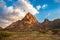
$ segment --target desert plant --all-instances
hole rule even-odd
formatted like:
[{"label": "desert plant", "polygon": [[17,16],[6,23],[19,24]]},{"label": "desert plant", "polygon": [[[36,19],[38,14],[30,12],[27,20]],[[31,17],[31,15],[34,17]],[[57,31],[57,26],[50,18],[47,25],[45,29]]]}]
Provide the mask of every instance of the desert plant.
[{"label": "desert plant", "polygon": [[7,37],[11,36],[10,35],[9,33],[5,32],[0,32],[0,39]]}]

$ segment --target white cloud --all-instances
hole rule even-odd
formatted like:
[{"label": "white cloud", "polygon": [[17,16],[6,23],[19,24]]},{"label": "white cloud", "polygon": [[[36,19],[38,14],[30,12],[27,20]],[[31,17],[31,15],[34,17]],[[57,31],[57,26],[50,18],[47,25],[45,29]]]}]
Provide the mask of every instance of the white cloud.
[{"label": "white cloud", "polygon": [[19,0],[20,3],[21,1],[22,6],[22,10],[23,8],[26,12],[30,12],[34,15],[39,13],[36,8],[33,7],[33,5],[31,5],[29,1],[23,0]]},{"label": "white cloud", "polygon": [[45,4],[41,7],[44,8],[45,8],[49,5]]},{"label": "white cloud", "polygon": [[37,10],[40,10],[40,8],[44,9],[49,5],[46,4],[41,5],[43,6],[38,5],[37,7],[36,5]]},{"label": "white cloud", "polygon": [[9,6],[11,7],[7,7],[7,12],[12,13],[14,11],[13,6]]},{"label": "white cloud", "polygon": [[3,11],[0,13],[0,26],[4,28],[5,27],[11,24],[11,23],[16,21],[19,20],[23,19],[23,17],[27,14],[25,13],[32,12],[30,13],[34,15],[39,13],[36,8],[33,7],[33,4],[32,6],[28,0],[19,0],[14,3],[14,7],[12,6],[6,7],[8,6],[6,6],[4,1],[0,1],[0,9],[1,7]]},{"label": "white cloud", "polygon": [[35,7],[38,9],[36,10],[40,10],[41,6],[39,5]]},{"label": "white cloud", "polygon": [[0,26],[4,28],[5,27],[12,23],[13,22],[18,21],[16,20],[21,20],[25,15],[23,11],[20,10],[22,9],[15,8],[14,10],[13,6],[7,7],[6,6],[3,8],[3,12],[1,13],[0,14],[1,14],[0,17]]}]

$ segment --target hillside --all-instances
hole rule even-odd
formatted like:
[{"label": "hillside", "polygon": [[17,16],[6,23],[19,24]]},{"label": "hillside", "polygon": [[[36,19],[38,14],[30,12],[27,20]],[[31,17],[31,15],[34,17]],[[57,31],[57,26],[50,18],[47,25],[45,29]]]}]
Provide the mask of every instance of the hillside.
[{"label": "hillside", "polygon": [[12,31],[37,31],[38,30],[39,31],[44,30],[44,31],[52,29],[60,29],[60,19],[55,19],[54,21],[50,21],[47,19],[45,19],[43,23],[39,23],[35,17],[29,12],[30,13],[27,13],[25,17],[21,20],[19,20],[11,24],[3,30]]}]

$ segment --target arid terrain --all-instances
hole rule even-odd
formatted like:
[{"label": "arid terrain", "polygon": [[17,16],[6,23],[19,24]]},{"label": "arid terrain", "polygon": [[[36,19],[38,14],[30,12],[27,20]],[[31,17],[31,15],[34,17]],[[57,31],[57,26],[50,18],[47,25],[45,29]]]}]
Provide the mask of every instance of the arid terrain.
[{"label": "arid terrain", "polygon": [[[4,32],[6,33],[5,35],[3,31],[3,34],[1,34],[1,33],[0,31],[0,40],[60,40],[60,34],[52,34],[52,32],[47,33],[49,32],[45,33],[41,33],[37,31],[33,31],[31,32]],[[1,39],[1,35],[2,35],[2,37]]]}]

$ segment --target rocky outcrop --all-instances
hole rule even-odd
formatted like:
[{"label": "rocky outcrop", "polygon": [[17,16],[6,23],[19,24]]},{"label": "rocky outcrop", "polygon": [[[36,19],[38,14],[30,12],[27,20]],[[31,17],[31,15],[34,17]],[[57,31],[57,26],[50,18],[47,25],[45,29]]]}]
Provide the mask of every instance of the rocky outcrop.
[{"label": "rocky outcrop", "polygon": [[29,13],[26,14],[26,15],[22,20],[23,23],[30,24],[34,24],[38,22],[34,16],[29,12]]},{"label": "rocky outcrop", "polygon": [[45,19],[43,23],[42,22],[43,28],[42,29],[46,30],[51,29],[51,21],[50,21],[47,19]]},{"label": "rocky outcrop", "polygon": [[53,21],[52,22],[51,24],[53,28],[51,29],[60,29],[60,19],[56,19]]},{"label": "rocky outcrop", "polygon": [[52,21],[49,21],[48,19],[44,19],[46,20],[41,24],[43,25],[43,29],[45,30],[48,29],[46,30],[51,29],[60,29],[60,19],[56,19]]},{"label": "rocky outcrop", "polygon": [[35,31],[39,30],[37,31],[44,30],[55,29],[55,28],[58,29],[60,29],[60,19],[57,19],[53,21],[49,21],[48,19],[45,19],[43,23],[39,23],[35,17],[29,12],[30,13],[27,13],[25,17],[21,20],[19,20],[13,23],[3,30],[12,31],[33,31],[37,30]]}]

